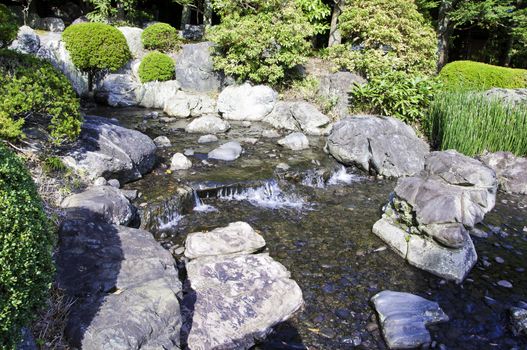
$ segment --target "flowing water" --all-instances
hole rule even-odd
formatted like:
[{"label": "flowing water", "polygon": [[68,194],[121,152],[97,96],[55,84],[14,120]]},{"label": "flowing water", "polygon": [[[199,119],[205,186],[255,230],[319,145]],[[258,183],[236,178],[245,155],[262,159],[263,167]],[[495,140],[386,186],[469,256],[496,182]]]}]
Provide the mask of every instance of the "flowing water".
[{"label": "flowing water", "polygon": [[[304,293],[305,308],[292,319],[275,327],[273,333],[256,349],[386,349],[369,300],[376,293],[387,289],[414,293],[438,302],[451,319],[447,323],[430,327],[435,348],[460,349],[527,349],[527,339],[512,335],[509,326],[508,307],[527,304],[527,278],[525,274],[527,249],[527,200],[526,196],[498,195],[496,207],[479,228],[488,233],[489,238],[474,238],[479,261],[463,284],[457,285],[409,266],[372,233],[371,229],[395,185],[395,181],[376,179],[352,169],[342,167],[323,152],[324,139],[311,138],[312,149],[304,152],[288,152],[276,146],[275,140],[261,139],[255,144],[246,138],[258,137],[263,127],[257,122],[246,128],[235,122],[229,134],[220,136],[220,142],[207,145],[197,145],[198,135],[190,135],[181,130],[187,121],[143,120],[145,110],[100,108],[95,111],[101,115],[117,117],[123,124],[143,131],[152,137],[166,135],[172,140],[172,147],[159,150],[160,163],[154,172],[125,188],[139,190],[142,195],[136,203],[140,208],[152,201],[162,201],[161,210],[171,211],[162,215],[154,233],[163,246],[172,249],[182,246],[187,233],[216,228],[241,219],[249,223],[265,237],[270,255],[288,268]],[[241,140],[245,153],[237,160],[231,163],[207,161],[205,154],[227,140]],[[193,149],[193,169],[170,174],[166,170],[172,153]],[[179,212],[165,202],[181,185],[193,188],[190,208]],[[499,280],[511,281],[513,288],[507,289],[496,285]],[[286,171],[275,169],[279,163],[287,163],[291,168]]]}]

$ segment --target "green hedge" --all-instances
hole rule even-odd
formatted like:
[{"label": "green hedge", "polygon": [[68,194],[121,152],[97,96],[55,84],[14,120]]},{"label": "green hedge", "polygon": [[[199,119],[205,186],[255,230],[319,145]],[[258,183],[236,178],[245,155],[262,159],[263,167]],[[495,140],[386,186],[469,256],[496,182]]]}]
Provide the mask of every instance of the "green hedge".
[{"label": "green hedge", "polygon": [[527,155],[527,110],[526,106],[508,104],[496,99],[491,99],[479,93],[470,93],[448,92],[437,95],[431,106],[427,126],[427,130],[432,143],[437,147],[444,150],[449,149],[455,149],[467,155],[472,156],[485,152],[508,151],[520,156]]},{"label": "green hedge", "polygon": [[0,349],[15,349],[19,339],[21,327],[26,326],[35,316],[38,311],[45,303],[54,272],[54,268],[51,257],[53,244],[53,236],[50,224],[44,212],[42,204],[34,184],[21,159],[20,159],[0,143],[0,321]]},{"label": "green hedge", "polygon": [[29,55],[22,54],[7,50],[0,50],[0,137],[12,139],[23,137],[22,126],[29,124],[45,125],[50,132],[53,143],[57,144],[75,139],[79,134],[82,120],[79,111],[79,101],[74,91],[66,77],[49,63]]},{"label": "green hedge", "polygon": [[164,23],[157,23],[150,26],[145,29],[142,34],[142,40],[143,44],[146,49],[162,51],[163,52],[170,52],[175,51],[179,49],[181,45],[181,40],[179,36],[178,32],[175,28],[168,24]]},{"label": "green hedge", "polygon": [[74,65],[79,69],[89,74],[89,84],[91,90],[94,75],[100,71],[108,71],[112,72],[116,71],[129,61],[132,57],[124,35],[116,27],[101,23],[79,23],[67,27],[63,33],[62,37],[71,56]]},{"label": "green hedge", "polygon": [[4,4],[0,4],[0,48],[6,47],[16,38],[18,30],[18,26],[15,18],[8,8]]},{"label": "green hedge", "polygon": [[527,87],[527,70],[509,68],[491,65],[483,63],[470,61],[456,61],[448,64],[442,69],[439,75],[439,79],[444,85],[444,89],[450,91],[482,91],[494,88],[523,88]]},{"label": "green hedge", "polygon": [[158,52],[152,52],[145,55],[140,64],[138,73],[142,83],[153,81],[165,81],[170,80],[174,78],[175,72],[174,62],[172,58],[165,54]]}]

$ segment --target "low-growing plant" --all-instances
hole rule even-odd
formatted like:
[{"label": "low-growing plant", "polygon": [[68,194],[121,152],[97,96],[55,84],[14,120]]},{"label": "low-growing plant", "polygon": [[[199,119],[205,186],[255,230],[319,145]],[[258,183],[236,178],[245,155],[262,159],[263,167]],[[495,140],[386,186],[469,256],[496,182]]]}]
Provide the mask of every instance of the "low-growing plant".
[{"label": "low-growing plant", "polygon": [[38,311],[45,303],[54,272],[54,266],[52,260],[52,251],[54,240],[50,223],[46,216],[39,196],[34,183],[22,160],[0,143],[0,279],[0,349],[15,349],[20,338],[22,327],[26,326],[35,316]]},{"label": "low-growing plant", "polygon": [[77,68],[88,74],[88,84],[91,92],[94,78],[97,73],[107,71],[112,72],[116,71],[132,58],[125,36],[117,28],[103,23],[78,23],[67,27],[62,37],[71,56],[72,61]]},{"label": "low-growing plant", "polygon": [[440,71],[439,78],[443,83],[445,90],[452,91],[482,91],[494,88],[527,88],[527,70],[510,68],[491,65],[483,63],[470,61],[456,61],[448,64]]},{"label": "low-growing plant", "polygon": [[431,106],[426,126],[429,137],[435,146],[440,149],[455,149],[467,155],[472,156],[485,152],[508,151],[520,156],[527,156],[527,107],[520,105],[510,104],[497,99],[491,99],[479,93],[444,92],[436,97]]},{"label": "low-growing plant", "polygon": [[60,158],[56,156],[47,156],[49,157],[45,157],[43,161],[42,166],[44,172],[50,174],[52,173],[63,172],[67,170],[67,166],[62,162],[61,158]]},{"label": "low-growing plant", "polygon": [[156,23],[149,26],[143,31],[141,38],[145,49],[156,50],[163,52],[171,52],[175,51],[179,49],[181,45],[181,39],[176,29],[170,25],[165,23]]},{"label": "low-growing plant", "polygon": [[19,138],[23,136],[22,126],[29,124],[43,125],[48,128],[53,143],[58,144],[75,139],[79,134],[82,121],[79,111],[79,101],[74,91],[66,77],[48,62],[31,56],[7,50],[0,50],[0,137],[11,139]]},{"label": "low-growing plant", "polygon": [[5,5],[0,3],[0,48],[5,48],[16,38],[18,30],[18,26],[16,22],[16,19],[9,9]]},{"label": "low-growing plant", "polygon": [[158,52],[150,52],[143,58],[140,64],[138,72],[141,82],[144,83],[152,81],[165,81],[173,79],[175,74],[175,70],[174,63],[173,59],[169,56],[165,54]]},{"label": "low-growing plant", "polygon": [[395,117],[409,124],[418,125],[425,119],[429,107],[439,86],[435,79],[410,75],[403,72],[393,72],[386,74],[373,77],[367,84],[359,85],[357,84],[350,93],[351,105],[354,112],[363,112]]}]

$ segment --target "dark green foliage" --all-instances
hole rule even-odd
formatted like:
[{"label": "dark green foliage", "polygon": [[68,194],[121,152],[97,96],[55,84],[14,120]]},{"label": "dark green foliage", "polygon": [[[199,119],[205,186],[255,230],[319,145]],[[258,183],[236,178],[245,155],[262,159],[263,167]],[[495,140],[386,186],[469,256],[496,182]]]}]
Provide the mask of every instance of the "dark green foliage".
[{"label": "dark green foliage", "polygon": [[394,72],[372,78],[367,84],[357,86],[350,92],[351,103],[355,112],[363,112],[395,117],[407,123],[416,125],[421,123],[425,118],[427,110],[438,88],[438,84],[434,79],[412,76],[402,72]]},{"label": "dark green foliage", "polygon": [[112,72],[116,71],[131,59],[131,54],[124,36],[117,28],[103,23],[80,23],[69,26],[65,30],[62,37],[71,56],[74,65],[79,69],[89,74],[89,84],[91,89],[94,74],[100,71],[108,71]]},{"label": "dark green foliage", "polygon": [[478,93],[447,92],[437,96],[431,106],[427,125],[427,129],[430,138],[435,145],[441,149],[455,149],[467,155],[472,156],[485,152],[508,151],[520,156],[527,156],[527,110],[526,106],[508,104],[498,100],[492,100]]},{"label": "dark green foliage", "polygon": [[456,61],[446,65],[440,72],[439,78],[443,83],[446,90],[453,91],[481,91],[490,89],[494,87],[499,88],[523,88],[527,87],[527,70],[509,68],[490,65],[478,62],[466,61]]},{"label": "dark green foliage", "polygon": [[54,173],[64,172],[67,168],[66,166],[59,157],[55,156],[49,156],[44,159],[42,166],[44,172],[49,174]]},{"label": "dark green foliage", "polygon": [[143,44],[146,49],[157,50],[163,52],[171,52],[175,51],[179,49],[181,45],[181,40],[176,29],[170,25],[165,23],[157,23],[147,27],[142,34],[142,40]]},{"label": "dark green foliage", "polygon": [[53,244],[53,237],[50,223],[45,215],[41,201],[29,173],[20,159],[0,143],[0,298],[0,349],[15,349],[20,335],[20,328],[27,325],[33,319],[40,308],[44,305],[52,280],[54,269],[51,257]]},{"label": "dark green foliage", "polygon": [[222,17],[222,23],[212,28],[208,35],[209,39],[217,44],[214,59],[215,68],[235,77],[241,80],[249,80],[255,83],[269,83],[274,85],[283,82],[288,70],[304,62],[311,48],[310,44],[306,39],[314,35],[314,28],[293,0],[279,1],[243,1],[243,5],[233,0],[215,0],[213,4]]},{"label": "dark green foliage", "polygon": [[0,137],[14,139],[23,136],[22,127],[27,124],[47,125],[52,141],[56,144],[76,138],[80,132],[81,118],[79,112],[79,101],[74,91],[65,76],[57,70],[49,63],[29,55],[20,54],[12,51],[0,50]]},{"label": "dark green foliage", "polygon": [[165,54],[158,52],[151,52],[146,55],[142,60],[139,67],[139,71],[138,71],[141,82],[144,83],[152,81],[165,81],[170,80],[174,78],[175,72],[174,62],[172,58]]},{"label": "dark green foliage", "polygon": [[0,48],[6,47],[16,38],[18,29],[15,18],[8,8],[5,5],[0,3]]}]

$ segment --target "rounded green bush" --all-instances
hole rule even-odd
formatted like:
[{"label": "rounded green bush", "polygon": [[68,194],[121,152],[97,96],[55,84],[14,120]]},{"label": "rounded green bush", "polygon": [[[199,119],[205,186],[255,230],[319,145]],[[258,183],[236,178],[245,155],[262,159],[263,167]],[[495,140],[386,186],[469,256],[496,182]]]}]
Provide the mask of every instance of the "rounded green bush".
[{"label": "rounded green bush", "polygon": [[0,48],[6,47],[16,38],[18,30],[18,26],[15,18],[8,8],[4,4],[0,4]]},{"label": "rounded green bush", "polygon": [[170,80],[174,78],[175,72],[174,62],[172,58],[165,54],[158,52],[151,52],[146,55],[142,60],[139,67],[139,71],[138,71],[141,82],[144,83],[152,81],[165,81]]},{"label": "rounded green bush", "polygon": [[116,71],[132,58],[125,36],[116,27],[101,23],[80,23],[69,26],[65,30],[62,37],[71,56],[74,65],[81,70],[89,74],[89,84],[91,89],[94,74],[100,71],[108,71],[112,72]]},{"label": "rounded green bush", "polygon": [[0,349],[15,349],[20,337],[20,329],[31,321],[39,310],[45,303],[54,273],[54,267],[51,256],[54,241],[51,226],[46,216],[38,193],[29,173],[20,159],[0,143],[0,299]]},{"label": "rounded green bush", "polygon": [[165,23],[157,23],[148,27],[143,31],[142,36],[142,40],[143,44],[146,49],[155,50],[163,52],[170,52],[175,51],[179,48],[181,44],[181,40],[176,29],[170,25]]},{"label": "rounded green bush", "polygon": [[17,53],[6,49],[0,51],[0,137],[15,139],[23,136],[22,129],[23,125],[45,125],[48,129],[53,143],[58,144],[76,139],[79,134],[82,121],[79,111],[80,105],[76,94],[66,77],[48,62],[29,55]]},{"label": "rounded green bush", "polygon": [[439,75],[439,79],[444,85],[445,90],[452,91],[482,91],[494,88],[527,88],[527,70],[510,68],[491,65],[483,63],[471,61],[456,61],[448,64],[442,69]]}]

